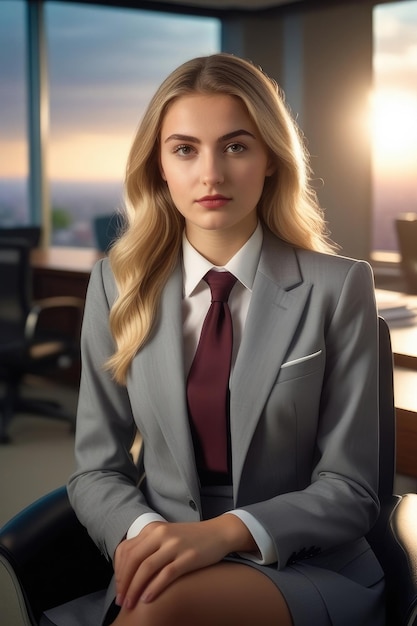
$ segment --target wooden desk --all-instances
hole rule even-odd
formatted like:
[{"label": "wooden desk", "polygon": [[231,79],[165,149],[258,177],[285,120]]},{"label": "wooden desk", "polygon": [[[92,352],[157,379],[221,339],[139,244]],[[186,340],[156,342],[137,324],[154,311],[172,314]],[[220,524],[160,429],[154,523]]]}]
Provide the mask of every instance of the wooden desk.
[{"label": "wooden desk", "polygon": [[67,295],[79,297],[84,299],[92,267],[98,259],[102,257],[102,253],[92,249],[86,249],[59,247],[60,248],[34,249],[31,254],[31,260],[33,271],[33,282],[34,298],[39,299],[45,297]]},{"label": "wooden desk", "polygon": [[396,465],[398,473],[410,476],[417,477],[417,371],[410,369],[396,366],[394,369],[394,390],[397,422],[396,427],[396,446],[397,456]]},{"label": "wooden desk", "polygon": [[[396,366],[409,368],[417,370],[417,300],[417,296],[378,289],[376,291],[376,298],[379,312],[386,320],[390,329],[391,339],[394,358],[394,362]],[[400,310],[404,308],[404,317],[402,311]],[[398,317],[396,309],[398,306]],[[416,315],[412,315],[414,311]]]},{"label": "wooden desk", "polygon": [[392,346],[394,357],[394,362],[396,366],[417,370],[417,318],[414,326],[400,326],[390,325],[390,330]]},{"label": "wooden desk", "polygon": [[396,467],[397,473],[417,478],[417,325],[403,326],[391,324],[390,330],[394,362],[394,398],[396,410]]}]

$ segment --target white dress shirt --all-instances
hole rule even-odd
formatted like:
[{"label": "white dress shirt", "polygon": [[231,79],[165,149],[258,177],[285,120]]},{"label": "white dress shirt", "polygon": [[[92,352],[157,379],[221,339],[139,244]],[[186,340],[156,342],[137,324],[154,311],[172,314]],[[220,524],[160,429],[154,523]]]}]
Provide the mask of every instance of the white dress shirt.
[{"label": "white dress shirt", "polygon": [[[184,233],[183,240],[183,283],[184,287],[182,308],[183,312],[183,322],[185,369],[187,376],[196,350],[203,322],[211,302],[210,288],[203,278],[209,270],[228,271],[238,278],[229,296],[229,306],[233,323],[233,335],[232,372],[240,344],[252,293],[253,284],[258,264],[263,240],[262,228],[259,223],[252,236],[224,267],[214,266],[191,246]],[[243,557],[261,564],[270,564],[277,560],[276,550],[268,533],[253,515],[244,510],[236,509],[228,512],[240,518],[250,531],[258,547],[259,554],[238,553]],[[154,521],[166,521],[158,513],[145,513],[137,518],[128,530],[127,537],[129,539],[139,534],[146,525]]]}]

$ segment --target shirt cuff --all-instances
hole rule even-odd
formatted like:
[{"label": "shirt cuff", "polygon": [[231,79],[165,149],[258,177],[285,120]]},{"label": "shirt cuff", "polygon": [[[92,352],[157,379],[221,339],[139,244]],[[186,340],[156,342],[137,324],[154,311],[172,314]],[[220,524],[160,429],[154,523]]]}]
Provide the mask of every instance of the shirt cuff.
[{"label": "shirt cuff", "polygon": [[144,513],[137,518],[130,526],[126,535],[126,539],[131,539],[136,536],[149,524],[156,521],[161,522],[167,522],[163,517],[156,513]]},{"label": "shirt cuff", "polygon": [[247,527],[258,547],[259,555],[253,553],[241,552],[236,553],[243,558],[249,560],[258,564],[267,565],[277,562],[277,556],[274,544],[269,534],[256,518],[250,513],[241,509],[236,509],[227,512],[228,514],[232,514],[238,517]]}]

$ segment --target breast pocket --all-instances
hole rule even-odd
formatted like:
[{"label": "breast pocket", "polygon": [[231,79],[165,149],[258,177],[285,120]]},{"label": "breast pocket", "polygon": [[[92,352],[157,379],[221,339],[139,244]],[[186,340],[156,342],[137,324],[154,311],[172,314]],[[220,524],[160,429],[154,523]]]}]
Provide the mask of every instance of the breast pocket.
[{"label": "breast pocket", "polygon": [[282,364],[278,375],[277,384],[289,380],[306,376],[321,368],[324,356],[322,350],[319,350],[312,353],[293,359],[287,361]]}]

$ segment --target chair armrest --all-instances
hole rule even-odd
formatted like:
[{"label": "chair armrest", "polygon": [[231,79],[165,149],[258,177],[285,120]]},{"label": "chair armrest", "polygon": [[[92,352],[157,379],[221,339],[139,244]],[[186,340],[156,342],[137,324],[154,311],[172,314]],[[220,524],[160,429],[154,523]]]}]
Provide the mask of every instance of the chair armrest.
[{"label": "chair armrest", "polygon": [[41,498],[17,515],[0,530],[0,559],[7,563],[7,567],[13,574],[29,615],[37,621],[45,610],[80,596],[105,588],[108,584],[113,571],[112,566],[100,553],[77,518],[70,505],[65,487],[61,487]]},{"label": "chair armrest", "polygon": [[390,529],[390,538],[393,543],[392,551],[396,553],[395,561],[398,565],[399,577],[395,577],[395,595],[400,600],[399,604],[405,608],[407,614],[405,623],[409,626],[417,626],[417,494],[405,494],[395,509],[391,518]]},{"label": "chair armrest", "polygon": [[67,310],[72,317],[72,322],[71,333],[75,336],[79,337],[85,302],[80,298],[69,296],[59,296],[55,297],[45,298],[34,303],[30,310],[26,320],[25,329],[25,337],[29,342],[34,341],[39,321],[42,315],[55,309],[63,311]]},{"label": "chair armrest", "polygon": [[417,494],[411,493],[391,501],[391,511],[389,502],[385,512],[382,504],[382,515],[386,515],[387,521],[384,537],[381,535],[376,552],[385,573],[388,621],[388,625],[403,626],[417,626]]}]

